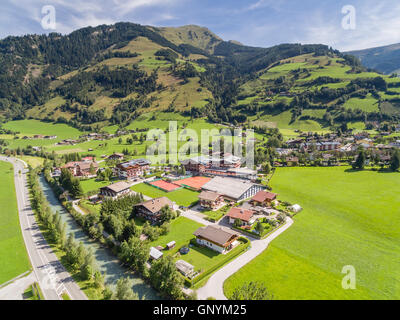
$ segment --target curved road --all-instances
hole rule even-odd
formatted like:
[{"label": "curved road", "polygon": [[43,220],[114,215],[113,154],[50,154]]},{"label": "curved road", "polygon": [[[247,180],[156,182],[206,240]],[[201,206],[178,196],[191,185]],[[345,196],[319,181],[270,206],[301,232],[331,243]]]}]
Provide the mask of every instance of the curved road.
[{"label": "curved road", "polygon": [[15,183],[20,223],[25,244],[33,269],[33,276],[40,285],[46,300],[61,300],[63,292],[67,293],[72,300],[88,300],[88,298],[65,269],[51,248],[47,243],[40,230],[30,204],[29,193],[27,181],[27,170],[23,161],[12,158],[0,156],[0,160],[12,163],[14,167]]},{"label": "curved road", "polygon": [[223,290],[223,286],[226,279],[227,279],[248,263],[255,258],[265,250],[266,250],[271,241],[273,240],[286,230],[293,224],[293,220],[291,218],[287,217],[285,225],[284,225],[278,229],[266,238],[262,240],[258,240],[254,239],[251,240],[251,247],[249,250],[233,260],[233,261],[223,267],[211,276],[205,286],[197,290],[198,300],[205,300],[210,297],[214,297],[218,300],[227,300],[224,294]]}]

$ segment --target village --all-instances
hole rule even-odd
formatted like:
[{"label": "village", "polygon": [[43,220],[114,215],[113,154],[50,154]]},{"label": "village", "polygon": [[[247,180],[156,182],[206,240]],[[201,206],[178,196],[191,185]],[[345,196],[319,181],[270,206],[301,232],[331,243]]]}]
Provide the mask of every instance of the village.
[{"label": "village", "polygon": [[[266,170],[262,164],[252,168],[244,166],[241,158],[225,152],[218,152],[197,156],[181,161],[180,166],[153,164],[147,159],[130,157],[122,153],[114,153],[110,155],[102,155],[98,162],[94,156],[81,157],[80,161],[69,162],[58,168],[52,168],[52,178],[59,178],[63,170],[67,170],[84,185],[90,182],[102,180],[101,187],[97,186],[86,192],[75,203],[80,211],[90,213],[90,207],[100,207],[104,200],[116,200],[139,193],[144,200],[132,207],[135,217],[158,227],[164,222],[163,218],[167,209],[203,225],[192,233],[192,237],[187,244],[177,248],[177,241],[168,236],[169,241],[150,248],[150,261],[159,259],[167,254],[176,257],[176,267],[183,276],[191,281],[206,271],[191,263],[190,252],[195,246],[223,255],[227,255],[236,248],[242,246],[250,240],[263,239],[280,227],[291,217],[302,210],[301,205],[288,203],[283,199],[278,199],[279,195],[269,190],[268,183],[276,167],[317,166],[333,166],[348,165],[354,163],[359,151],[364,150],[367,154],[366,165],[373,164],[382,167],[390,165],[392,150],[400,147],[400,140],[384,144],[381,139],[388,134],[382,133],[373,137],[365,131],[354,134],[333,134],[320,135],[313,133],[300,133],[297,138],[287,140],[274,150],[275,156],[270,169]],[[101,141],[109,139],[115,136],[92,133],[81,137],[80,139]],[[190,192],[190,200],[184,201],[177,195],[185,191]],[[149,237],[142,234],[141,239],[146,241]],[[127,132],[118,132],[116,136],[125,134]]]},{"label": "village", "polygon": [[[192,263],[190,251],[198,251],[207,256],[220,255],[222,260],[226,262],[225,256],[231,259],[248,249],[251,240],[265,238],[275,230],[286,222],[286,217],[298,213],[302,208],[298,205],[289,205],[278,200],[278,195],[268,191],[266,187],[257,182],[257,171],[242,166],[241,159],[230,154],[221,152],[205,156],[196,157],[183,162],[178,171],[153,165],[147,159],[136,159],[126,160],[123,154],[115,153],[98,162],[92,156],[84,157],[79,161],[69,162],[59,168],[52,168],[52,178],[59,178],[64,170],[68,170],[72,176],[79,179],[81,183],[96,180],[106,169],[100,165],[107,160],[115,164],[108,184],[74,201],[77,211],[90,213],[90,207],[100,207],[103,201],[119,199],[139,193],[135,187],[143,186],[165,193],[162,197],[151,197],[142,192],[143,201],[132,208],[136,218],[148,222],[155,227],[162,224],[165,211],[169,209],[188,219],[192,220],[202,226],[196,229],[188,243],[177,249],[177,241],[171,238],[166,242],[150,248],[150,262],[162,258],[165,254],[170,255],[172,250],[176,259],[176,268],[187,279],[189,284],[207,270],[202,269]],[[197,196],[189,206],[179,201],[175,201],[173,196],[183,190],[188,190]],[[142,234],[141,239],[146,241],[149,237]],[[218,268],[211,267],[214,271]]]}]

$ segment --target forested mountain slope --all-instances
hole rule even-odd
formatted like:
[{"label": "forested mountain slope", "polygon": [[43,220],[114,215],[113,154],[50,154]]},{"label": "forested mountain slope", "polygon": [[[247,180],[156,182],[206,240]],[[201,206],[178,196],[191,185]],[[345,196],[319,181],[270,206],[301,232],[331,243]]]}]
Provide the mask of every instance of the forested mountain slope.
[{"label": "forested mountain slope", "polygon": [[[9,37],[0,41],[0,114],[5,119],[21,119],[29,117],[50,121],[65,122],[82,129],[95,125],[115,124],[125,126],[142,114],[157,111],[177,112],[189,117],[207,117],[214,122],[242,123],[252,121],[269,126],[280,125],[273,117],[288,118],[293,123],[303,117],[308,117],[322,126],[353,120],[364,120],[398,116],[397,98],[400,91],[395,79],[366,71],[357,59],[343,54],[324,45],[284,44],[269,48],[248,47],[231,41],[225,42],[206,28],[195,26],[186,26],[178,28],[159,28],[128,23],[119,23],[114,25],[83,28],[65,36],[58,34]],[[368,99],[368,107],[361,107],[358,111],[357,100],[351,99]]]}]

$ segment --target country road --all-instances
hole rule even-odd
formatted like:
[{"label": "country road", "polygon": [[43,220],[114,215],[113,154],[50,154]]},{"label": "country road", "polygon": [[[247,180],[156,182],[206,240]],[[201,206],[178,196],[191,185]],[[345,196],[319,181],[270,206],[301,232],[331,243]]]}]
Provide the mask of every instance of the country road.
[{"label": "country road", "polygon": [[30,261],[33,268],[33,277],[39,284],[46,300],[62,300],[62,293],[67,293],[72,300],[88,300],[87,297],[63,266],[46,241],[38,226],[30,204],[29,193],[27,181],[27,171],[22,160],[0,156],[0,160],[12,163],[14,167],[15,185],[19,214],[20,223],[25,244]]},{"label": "country road", "polygon": [[292,225],[293,221],[291,218],[287,217],[284,225],[275,231],[266,238],[262,240],[256,240],[251,237],[251,248],[247,251],[220,269],[210,277],[204,287],[197,289],[198,300],[205,300],[210,297],[212,297],[218,300],[228,300],[224,294],[223,287],[225,280],[238,271],[244,266],[251,261],[268,248],[270,242],[280,235]]}]

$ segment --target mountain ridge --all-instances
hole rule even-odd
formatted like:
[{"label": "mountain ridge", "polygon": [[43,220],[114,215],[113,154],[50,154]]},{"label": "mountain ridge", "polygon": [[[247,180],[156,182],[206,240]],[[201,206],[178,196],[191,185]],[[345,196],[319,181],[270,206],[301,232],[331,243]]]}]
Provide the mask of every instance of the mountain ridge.
[{"label": "mountain ridge", "polygon": [[[192,25],[171,28],[147,26],[130,23],[118,23],[80,29],[64,36],[59,34],[8,37],[0,42],[0,113],[4,119],[22,119],[28,117],[37,119],[67,123],[80,128],[110,124],[124,126],[144,113],[159,112],[174,112],[190,117],[205,117],[214,122],[237,123],[266,123],[275,122],[275,114],[289,119],[286,124],[311,122],[319,126],[332,126],[347,119],[357,121],[363,119],[370,121],[380,116],[382,100],[380,94],[385,95],[388,80],[380,79],[381,75],[368,72],[357,59],[324,45],[283,44],[267,48],[245,46],[234,41],[225,41],[206,28]],[[352,101],[356,94],[366,99],[372,93],[379,108],[362,108],[356,112],[346,106],[348,100]],[[397,101],[386,107],[392,115],[383,114],[383,118],[397,115]],[[397,94],[392,92],[393,96],[384,99],[398,99]]]}]

